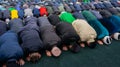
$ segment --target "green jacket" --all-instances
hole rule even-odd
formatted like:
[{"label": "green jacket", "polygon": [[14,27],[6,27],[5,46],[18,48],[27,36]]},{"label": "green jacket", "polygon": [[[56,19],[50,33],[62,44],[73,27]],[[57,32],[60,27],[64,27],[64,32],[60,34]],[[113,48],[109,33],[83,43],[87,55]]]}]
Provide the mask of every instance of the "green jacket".
[{"label": "green jacket", "polygon": [[83,0],[83,2],[88,3],[91,1],[89,0]]},{"label": "green jacket", "polygon": [[60,20],[66,22],[71,23],[72,25],[72,23],[75,19],[72,15],[71,13],[66,12],[62,12],[59,17],[60,17]]}]

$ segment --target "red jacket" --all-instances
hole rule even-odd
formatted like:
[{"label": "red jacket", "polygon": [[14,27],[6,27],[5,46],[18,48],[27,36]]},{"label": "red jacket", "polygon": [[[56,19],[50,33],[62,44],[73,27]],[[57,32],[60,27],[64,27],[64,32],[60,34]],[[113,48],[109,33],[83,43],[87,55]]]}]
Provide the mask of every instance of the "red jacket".
[{"label": "red jacket", "polygon": [[40,11],[40,15],[43,16],[45,15],[48,16],[48,13],[46,7],[42,6],[39,10]]}]

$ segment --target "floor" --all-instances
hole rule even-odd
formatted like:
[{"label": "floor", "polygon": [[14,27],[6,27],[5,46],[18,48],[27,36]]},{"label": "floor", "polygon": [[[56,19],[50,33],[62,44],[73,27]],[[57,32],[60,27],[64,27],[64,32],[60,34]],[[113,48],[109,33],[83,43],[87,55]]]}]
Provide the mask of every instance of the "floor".
[{"label": "floor", "polygon": [[26,63],[24,67],[120,67],[120,41],[113,41],[111,45],[105,46],[107,45],[100,46],[102,45],[96,45],[98,46],[94,49],[87,48],[87,47],[83,49],[82,47],[80,52],[75,54],[69,51],[65,52],[63,52],[61,56],[57,58],[53,57],[46,57],[48,56],[44,55],[43,56],[39,61],[39,62],[35,64],[26,62]]}]

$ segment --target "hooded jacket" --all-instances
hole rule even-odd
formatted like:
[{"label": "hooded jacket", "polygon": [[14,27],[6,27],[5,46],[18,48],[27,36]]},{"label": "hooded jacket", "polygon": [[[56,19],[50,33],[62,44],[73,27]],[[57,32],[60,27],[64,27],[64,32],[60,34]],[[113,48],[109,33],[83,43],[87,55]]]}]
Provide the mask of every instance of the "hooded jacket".
[{"label": "hooded jacket", "polygon": [[39,28],[41,32],[40,32],[42,40],[43,40],[44,45],[45,49],[52,49],[53,46],[59,46],[61,42],[61,39],[60,38],[56,33],[54,28],[50,23],[47,18],[48,17],[39,17],[38,20],[39,24]]},{"label": "hooded jacket", "polygon": [[71,24],[65,22],[61,22],[56,25],[56,30],[57,34],[61,37],[62,43],[63,44],[70,45],[71,42],[78,42],[80,38],[79,37],[75,30],[72,26]]},{"label": "hooded jacket", "polygon": [[7,26],[6,23],[0,20],[0,36],[4,34],[7,30]]},{"label": "hooded jacket", "polygon": [[11,31],[9,31],[7,32],[0,37],[0,62],[5,62],[12,61],[16,61],[22,58],[23,54],[23,52],[22,48],[21,48],[19,43],[18,42],[18,38],[17,34]]},{"label": "hooded jacket", "polygon": [[24,15],[25,17],[29,16],[33,16],[32,10],[33,9],[28,8],[24,9]]},{"label": "hooded jacket", "polygon": [[18,11],[16,10],[12,10],[11,13],[11,19],[17,19],[18,17]]},{"label": "hooded jacket", "polygon": [[72,24],[72,25],[76,31],[79,36],[81,41],[84,42],[90,42],[88,43],[92,42],[95,42],[96,36],[97,38],[97,34],[96,31],[87,23],[88,22],[82,19],[79,19],[75,20]]},{"label": "hooded jacket", "polygon": [[32,11],[34,16],[37,17],[41,16],[40,15],[39,9],[34,7],[33,11]]},{"label": "hooded jacket", "polygon": [[38,52],[42,50],[43,49],[43,45],[42,41],[40,37],[40,36],[39,32],[40,33],[39,29],[37,25],[37,21],[35,17],[29,17],[25,19],[25,25],[21,30],[19,33],[19,35],[22,41],[22,45],[21,46],[23,49],[25,54],[28,55],[29,53]]},{"label": "hooded jacket", "polygon": [[12,17],[10,16],[11,14],[9,10],[4,10],[2,11],[3,13],[3,19],[5,20],[6,19],[10,19]]},{"label": "hooded jacket", "polygon": [[58,16],[56,15],[51,15],[48,17],[50,21],[50,23],[56,23],[54,24],[56,31],[57,35],[58,34],[62,41],[62,44],[64,44],[68,45],[72,42],[77,42],[79,39],[79,37],[74,29],[71,24],[64,22],[60,22],[60,20]]},{"label": "hooded jacket", "polygon": [[97,19],[90,11],[83,11],[82,13],[85,18],[88,22],[95,30],[97,33],[97,39],[101,39],[105,37],[105,36],[109,36],[109,32],[108,31]]},{"label": "hooded jacket", "polygon": [[15,32],[16,33],[18,33],[24,25],[23,26],[23,21],[20,19],[14,19],[10,21],[9,24],[9,29]]},{"label": "hooded jacket", "polygon": [[40,16],[44,16],[44,15],[48,16],[48,13],[46,7],[42,6],[41,6],[39,10],[40,12]]},{"label": "hooded jacket", "polygon": [[[102,14],[103,18],[101,19],[100,20],[103,25],[107,28],[110,34],[110,35],[120,31],[120,26],[119,28],[120,22],[120,18],[118,16],[114,15],[109,15],[108,16],[109,12],[107,12],[107,15],[105,11],[107,10],[101,10],[100,13]],[[105,16],[108,15],[107,17]]]},{"label": "hooded jacket", "polygon": [[66,12],[62,12],[59,17],[60,17],[60,20],[65,22],[72,23],[75,19],[71,13]]},{"label": "hooded jacket", "polygon": [[48,16],[48,20],[49,20],[51,24],[55,26],[56,25],[60,22],[60,19],[58,15],[52,14]]},{"label": "hooded jacket", "polygon": [[83,15],[81,14],[83,13],[78,12],[74,12],[73,15],[76,19],[85,19]]}]

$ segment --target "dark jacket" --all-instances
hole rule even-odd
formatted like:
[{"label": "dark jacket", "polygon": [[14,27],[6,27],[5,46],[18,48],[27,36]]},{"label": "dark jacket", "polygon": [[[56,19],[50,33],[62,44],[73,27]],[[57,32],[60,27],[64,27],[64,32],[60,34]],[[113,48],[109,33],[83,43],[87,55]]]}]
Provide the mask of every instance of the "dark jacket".
[{"label": "dark jacket", "polygon": [[7,26],[5,22],[1,21],[0,22],[0,36],[6,32],[7,30]]},{"label": "dark jacket", "polygon": [[103,3],[99,3],[97,4],[101,7],[99,8],[105,9],[106,8],[104,4],[103,6]]},{"label": "dark jacket", "polygon": [[106,27],[110,34],[111,35],[117,32],[120,32],[120,28],[119,25],[115,24],[116,22],[114,21],[117,21],[117,23],[120,23],[119,21],[120,21],[120,17],[119,20],[116,20],[115,20],[112,15],[111,17],[100,19],[101,23]]},{"label": "dark jacket", "polygon": [[35,8],[33,10],[33,14],[35,17],[39,17],[40,15],[39,9]]},{"label": "dark jacket", "polygon": [[52,14],[48,16],[48,19],[53,26],[54,24],[54,26],[60,22],[60,19],[58,15]]},{"label": "dark jacket", "polygon": [[83,15],[82,14],[78,12],[74,12],[73,15],[76,19],[85,19]]},{"label": "dark jacket", "polygon": [[107,2],[103,2],[103,4],[104,4],[106,8],[112,8],[113,6],[111,3]]},{"label": "dark jacket", "polygon": [[[107,28],[110,34],[113,34],[117,32],[120,32],[120,26],[119,28],[120,22],[120,18],[119,17],[115,15],[111,15],[108,11],[104,10],[101,10],[100,12],[103,17],[103,19],[100,19],[101,23]],[[107,18],[106,16],[107,14]]]},{"label": "dark jacket", "polygon": [[52,8],[55,14],[58,14],[60,12],[57,6],[52,6]]},{"label": "dark jacket", "polygon": [[110,11],[105,10],[101,10],[99,11],[102,16],[105,17],[109,17],[113,15],[109,12]]},{"label": "dark jacket", "polygon": [[75,30],[72,26],[71,24],[65,22],[61,22],[56,25],[56,30],[57,34],[61,37],[62,43],[63,44],[70,45],[71,42],[77,42],[79,39],[79,37]]},{"label": "dark jacket", "polygon": [[51,25],[47,18],[48,17],[39,17],[38,20],[38,24],[40,27],[44,26],[42,27],[47,26]]},{"label": "dark jacket", "polygon": [[19,18],[23,19],[24,17],[24,9],[22,8],[19,10],[18,11]]},{"label": "dark jacket", "polygon": [[116,2],[111,2],[111,4],[115,7],[120,7],[120,5]]},{"label": "dark jacket", "polygon": [[81,11],[82,9],[79,4],[74,4],[74,6],[76,10],[77,11]]},{"label": "dark jacket", "polygon": [[90,10],[91,13],[95,16],[96,16],[97,19],[99,19],[103,18],[101,14],[100,15],[99,11],[94,10]]},{"label": "dark jacket", "polygon": [[68,4],[72,11],[72,12],[76,11],[76,10],[72,4]]},{"label": "dark jacket", "polygon": [[84,5],[87,11],[88,10],[92,8],[88,5],[88,4],[84,4]]},{"label": "dark jacket", "polygon": [[0,19],[4,19],[2,18],[3,16],[3,14],[1,10],[0,13]]},{"label": "dark jacket", "polygon": [[1,61],[4,62],[15,61],[20,59],[21,57],[22,59],[23,53],[23,52],[18,42],[17,34],[11,31],[9,31],[7,32],[0,37],[0,63]]},{"label": "dark jacket", "polygon": [[63,4],[64,6],[65,11],[70,12],[72,12],[71,8],[66,4]]},{"label": "dark jacket", "polygon": [[8,10],[3,10],[3,18],[4,20],[8,18],[9,20],[10,16],[10,11]]},{"label": "dark jacket", "polygon": [[86,8],[84,5],[80,5],[80,6],[82,9],[82,11],[87,9]]},{"label": "dark jacket", "polygon": [[97,9],[101,9],[101,6],[98,4],[94,4],[95,8]]},{"label": "dark jacket", "polygon": [[16,33],[18,33],[23,26],[23,21],[20,19],[14,19],[10,21],[9,24],[9,29],[15,32]]},{"label": "dark jacket", "polygon": [[40,33],[39,29],[37,25],[36,18],[34,17],[29,17],[25,19],[25,23],[26,21],[24,28],[23,26],[23,30],[22,28],[20,32],[19,33],[20,38],[21,36],[22,43],[21,47],[23,48],[25,54],[28,55],[29,53],[38,52],[42,50],[43,46],[43,44],[39,34]]},{"label": "dark jacket", "polygon": [[119,15],[120,17],[120,13],[116,10],[118,9],[112,8],[108,8],[107,10],[114,15]]},{"label": "dark jacket", "polygon": [[61,42],[61,39],[60,38],[56,33],[54,28],[50,23],[47,18],[48,17],[41,17],[37,19],[39,20],[38,21],[40,26],[39,27],[41,35],[44,45],[45,49],[50,49],[54,46],[57,45],[55,46],[59,46]]}]

